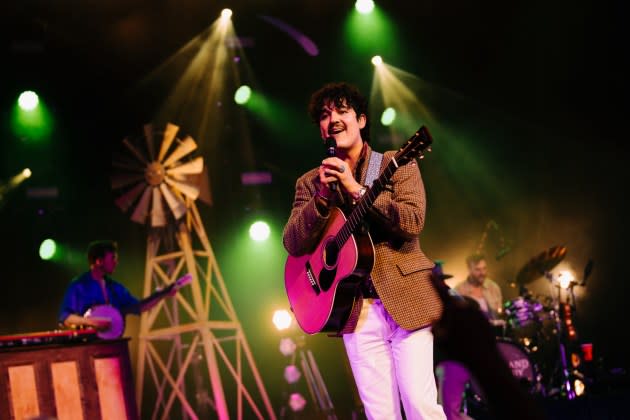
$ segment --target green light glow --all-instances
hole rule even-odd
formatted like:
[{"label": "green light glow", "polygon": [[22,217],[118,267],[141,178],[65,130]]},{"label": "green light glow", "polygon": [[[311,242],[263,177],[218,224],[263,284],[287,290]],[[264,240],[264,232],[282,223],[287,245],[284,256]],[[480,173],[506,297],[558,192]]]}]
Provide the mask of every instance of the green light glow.
[{"label": "green light glow", "polygon": [[18,99],[18,104],[21,109],[25,111],[31,111],[36,108],[39,103],[38,95],[34,92],[29,90],[30,91],[25,91],[21,93]]},{"label": "green light glow", "polygon": [[372,56],[386,50],[388,57],[395,58],[400,43],[396,38],[396,28],[393,24],[379,8],[375,8],[372,13],[366,14],[362,14],[355,10],[350,14],[345,23],[344,30],[346,39],[351,51],[364,55]]},{"label": "green light glow", "polygon": [[250,237],[255,241],[264,241],[268,239],[270,235],[270,229],[269,225],[265,222],[261,221],[257,221],[250,226],[249,233]]},{"label": "green light glow", "polygon": [[237,89],[235,93],[234,98],[235,102],[240,105],[246,104],[249,100],[251,96],[252,92],[250,87],[246,85],[243,85]]},{"label": "green light glow", "polygon": [[359,13],[364,14],[368,14],[373,11],[374,7],[374,2],[371,0],[357,0],[355,3],[355,8]]},{"label": "green light glow", "polygon": [[24,107],[31,107],[35,101],[29,93],[24,99],[24,93],[16,102],[12,109],[10,122],[13,133],[18,137],[30,141],[37,141],[49,138],[54,128],[54,121],[47,108],[41,100],[37,99],[37,105],[27,111]]},{"label": "green light glow", "polygon": [[57,246],[55,241],[51,239],[45,239],[41,244],[39,248],[39,252],[40,258],[44,260],[48,260],[52,259],[56,251]]},{"label": "green light glow", "polygon": [[389,126],[393,123],[396,118],[396,110],[391,107],[387,107],[383,112],[381,116],[381,124],[384,126]]}]

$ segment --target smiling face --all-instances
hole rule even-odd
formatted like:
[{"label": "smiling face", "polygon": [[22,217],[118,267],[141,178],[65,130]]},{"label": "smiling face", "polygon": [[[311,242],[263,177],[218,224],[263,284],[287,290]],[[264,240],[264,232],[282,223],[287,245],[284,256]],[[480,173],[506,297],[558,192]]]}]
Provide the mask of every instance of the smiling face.
[{"label": "smiling face", "polygon": [[363,114],[357,116],[356,112],[352,107],[348,105],[346,100],[342,99],[338,104],[333,101],[326,102],[321,110],[319,121],[320,134],[323,139],[333,137],[336,141],[337,145],[337,149],[346,152],[355,149],[361,149],[363,145],[363,141],[361,137],[361,130],[366,126],[366,116]]}]

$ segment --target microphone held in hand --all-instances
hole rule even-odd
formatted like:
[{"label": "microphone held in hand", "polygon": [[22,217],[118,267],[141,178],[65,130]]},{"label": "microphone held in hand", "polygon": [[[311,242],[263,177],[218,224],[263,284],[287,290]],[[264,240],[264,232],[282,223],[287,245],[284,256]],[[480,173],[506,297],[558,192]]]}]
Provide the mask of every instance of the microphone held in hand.
[{"label": "microphone held in hand", "polygon": [[[337,147],[336,141],[333,137],[329,137],[325,139],[326,155],[328,157],[332,157],[336,156],[336,145]],[[328,186],[330,190],[334,192],[337,191],[337,182],[331,182]]]}]

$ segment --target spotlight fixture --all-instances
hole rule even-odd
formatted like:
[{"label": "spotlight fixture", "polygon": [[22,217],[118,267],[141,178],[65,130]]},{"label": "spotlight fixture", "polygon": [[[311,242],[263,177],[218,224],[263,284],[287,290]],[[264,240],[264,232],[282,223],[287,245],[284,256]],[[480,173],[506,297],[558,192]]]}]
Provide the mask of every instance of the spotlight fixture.
[{"label": "spotlight fixture", "polygon": [[381,116],[381,124],[384,126],[389,126],[395,121],[396,117],[396,110],[391,107],[387,107],[383,112]]},{"label": "spotlight fixture", "polygon": [[246,104],[249,100],[251,96],[251,89],[250,87],[246,85],[241,85],[236,91],[234,97],[235,102],[240,105],[242,105]]},{"label": "spotlight fixture", "polygon": [[21,109],[25,111],[31,111],[36,108],[39,103],[39,99],[38,95],[34,92],[30,90],[21,93],[18,98],[18,104]]},{"label": "spotlight fixture", "polygon": [[377,67],[382,65],[383,64],[383,60],[381,56],[377,55],[371,59],[372,64]]},{"label": "spotlight fixture", "polygon": [[55,254],[57,247],[56,242],[52,239],[46,239],[40,244],[39,251],[39,255],[42,260],[50,260]]},{"label": "spotlight fixture", "polygon": [[257,221],[252,224],[249,230],[249,234],[251,238],[255,241],[259,242],[264,241],[269,238],[270,232],[270,227],[266,222],[262,221]]},{"label": "spotlight fixture", "polygon": [[222,20],[226,20],[230,19],[233,13],[231,9],[227,8],[226,8],[222,10],[220,16]]},{"label": "spotlight fixture", "polygon": [[372,12],[375,6],[373,0],[357,0],[355,3],[355,8],[359,13],[363,14],[367,14]]},{"label": "spotlight fixture", "polygon": [[273,315],[272,321],[274,324],[277,330],[281,331],[287,329],[291,326],[292,320],[291,316],[287,310],[276,310]]}]

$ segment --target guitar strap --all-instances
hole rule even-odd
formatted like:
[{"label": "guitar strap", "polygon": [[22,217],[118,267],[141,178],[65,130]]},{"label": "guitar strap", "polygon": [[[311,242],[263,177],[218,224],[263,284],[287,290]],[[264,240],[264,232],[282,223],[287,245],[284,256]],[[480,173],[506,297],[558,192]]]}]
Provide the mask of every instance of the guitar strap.
[{"label": "guitar strap", "polygon": [[379,176],[381,163],[383,158],[383,154],[372,150],[369,161],[368,166],[365,183],[369,187],[371,187],[375,179]]}]

